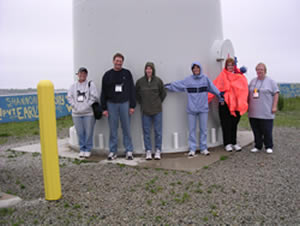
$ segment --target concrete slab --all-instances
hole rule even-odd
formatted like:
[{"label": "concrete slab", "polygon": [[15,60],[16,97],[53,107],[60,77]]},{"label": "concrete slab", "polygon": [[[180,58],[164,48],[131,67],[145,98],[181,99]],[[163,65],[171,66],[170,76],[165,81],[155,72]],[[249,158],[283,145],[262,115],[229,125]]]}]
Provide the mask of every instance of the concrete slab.
[{"label": "concrete slab", "polygon": [[188,153],[180,154],[169,154],[172,156],[162,156],[162,159],[158,161],[154,160],[149,161],[139,164],[139,166],[144,167],[155,168],[159,168],[171,170],[175,170],[188,171],[193,172],[203,168],[204,166],[208,166],[219,160],[221,156],[227,156],[231,154],[232,153],[227,152],[220,148],[215,148],[208,150],[210,151],[210,155],[208,156],[204,156],[199,153],[194,157],[193,158],[189,158],[187,154]]},{"label": "concrete slab", "polygon": [[100,162],[103,164],[111,163],[116,164],[122,164],[130,166],[137,166],[141,165],[141,164],[146,162],[145,158],[143,157],[136,157],[132,160],[127,160],[124,158],[117,158],[116,160],[110,161],[106,160],[106,159]]},{"label": "concrete slab", "polygon": [[22,199],[16,196],[15,196],[8,194],[4,193],[0,193],[0,208],[7,208],[15,205],[22,201]]},{"label": "concrete slab", "polygon": [[[123,164],[131,166],[135,166],[157,168],[170,169],[174,170],[195,171],[201,169],[205,166],[208,166],[219,160],[221,156],[227,156],[231,154],[225,151],[222,147],[208,149],[212,153],[208,156],[204,156],[200,154],[193,158],[188,158],[186,153],[166,154],[162,154],[162,159],[159,161],[151,160],[153,161],[146,161],[143,156],[137,156],[131,161],[127,160],[122,157],[115,160],[111,161],[106,160],[106,156],[97,155],[93,155],[86,161],[94,162],[98,162],[102,164],[112,163],[115,164]],[[69,145],[68,138],[64,139],[58,139],[58,150],[59,156],[63,157],[72,158],[78,158],[78,151],[73,150]],[[239,144],[243,147],[247,146],[253,142],[253,136],[251,131],[239,131],[237,135],[237,139]],[[38,144],[30,145],[14,148],[12,149],[16,151],[27,152],[41,152],[41,148],[39,142]]]},{"label": "concrete slab", "polygon": [[[64,138],[66,139],[58,139],[57,144],[58,142],[58,152],[59,156],[63,157],[72,158],[78,158],[78,152],[70,148],[68,142],[69,144],[69,138]],[[35,144],[29,145],[13,148],[11,149],[15,151],[34,153],[41,153],[41,147],[40,143]]]},{"label": "concrete slab", "polygon": [[[130,161],[123,159],[119,158],[113,161],[109,161],[105,160],[101,163],[107,163],[122,164],[141,167],[158,168],[166,169],[171,170],[179,170],[193,172],[203,168],[203,167],[208,166],[220,160],[221,156],[228,156],[235,152],[228,153],[222,148],[224,147],[209,148],[210,154],[209,156],[205,156],[198,154],[193,158],[188,158],[187,153],[166,154],[162,154],[162,159],[158,161],[157,160],[145,161],[144,156],[139,158],[134,158],[134,160]],[[243,147],[250,145],[253,141],[253,136],[251,131],[239,131],[237,135],[237,139],[239,144]]]}]

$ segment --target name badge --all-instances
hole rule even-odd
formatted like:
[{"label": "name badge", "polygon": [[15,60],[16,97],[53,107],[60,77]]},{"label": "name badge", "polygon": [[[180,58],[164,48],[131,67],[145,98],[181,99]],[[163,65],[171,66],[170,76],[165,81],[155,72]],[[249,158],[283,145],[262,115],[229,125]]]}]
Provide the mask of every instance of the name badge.
[{"label": "name badge", "polygon": [[116,85],[115,88],[115,92],[122,92],[122,85]]},{"label": "name badge", "polygon": [[259,97],[259,89],[258,91],[256,87],[253,92],[253,98],[258,99]]},{"label": "name badge", "polygon": [[82,95],[78,95],[77,100],[79,102],[83,102],[84,100],[84,96]]}]

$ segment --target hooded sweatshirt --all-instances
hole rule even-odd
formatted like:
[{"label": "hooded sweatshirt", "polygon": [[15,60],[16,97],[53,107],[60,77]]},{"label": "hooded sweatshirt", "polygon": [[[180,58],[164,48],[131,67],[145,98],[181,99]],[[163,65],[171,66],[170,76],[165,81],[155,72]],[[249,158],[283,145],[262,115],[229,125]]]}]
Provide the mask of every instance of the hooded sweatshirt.
[{"label": "hooded sweatshirt", "polygon": [[208,104],[208,92],[212,93],[218,97],[220,102],[223,102],[223,98],[221,97],[220,92],[206,75],[204,75],[200,62],[193,62],[191,69],[195,65],[200,66],[200,75],[191,75],[187,77],[183,80],[176,81],[166,85],[165,87],[169,90],[175,92],[183,92],[187,93],[188,99],[187,112],[191,114],[200,113],[209,111]]},{"label": "hooded sweatshirt", "polygon": [[145,71],[148,66],[152,68],[153,73],[151,79],[147,78],[146,71],[144,76],[139,79],[136,83],[136,98],[141,107],[141,111],[143,114],[150,115],[154,115],[158,113],[162,112],[162,103],[166,96],[166,93],[163,82],[160,78],[156,76],[154,63],[148,62],[145,66]]},{"label": "hooded sweatshirt", "polygon": [[[95,101],[98,101],[98,94],[97,89],[94,83],[90,81],[90,85],[89,87],[89,82],[87,80],[81,83],[77,81],[73,84],[68,91],[67,98],[67,99],[69,103],[72,107],[72,116],[92,116],[93,114],[93,110],[91,106]],[[83,101],[78,102],[78,92],[83,93],[84,97]]]}]

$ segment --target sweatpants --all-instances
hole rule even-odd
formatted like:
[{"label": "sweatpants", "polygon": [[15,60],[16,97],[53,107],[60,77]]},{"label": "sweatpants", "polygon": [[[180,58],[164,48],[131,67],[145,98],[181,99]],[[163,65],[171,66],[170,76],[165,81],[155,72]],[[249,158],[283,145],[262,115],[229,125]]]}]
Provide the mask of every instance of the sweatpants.
[{"label": "sweatpants", "polygon": [[237,144],[236,137],[237,139],[237,130],[238,124],[240,120],[240,114],[237,110],[235,113],[236,113],[236,117],[230,114],[230,111],[225,101],[224,104],[224,105],[219,104],[219,115],[221,123],[222,130],[223,136],[223,142],[224,146],[230,144],[234,145]]},{"label": "sweatpants", "polygon": [[271,148],[272,150],[273,146],[273,140],[272,136],[273,124],[273,119],[265,119],[249,118],[250,124],[254,135],[255,143],[255,148],[260,149],[262,149],[264,143],[266,149]]}]

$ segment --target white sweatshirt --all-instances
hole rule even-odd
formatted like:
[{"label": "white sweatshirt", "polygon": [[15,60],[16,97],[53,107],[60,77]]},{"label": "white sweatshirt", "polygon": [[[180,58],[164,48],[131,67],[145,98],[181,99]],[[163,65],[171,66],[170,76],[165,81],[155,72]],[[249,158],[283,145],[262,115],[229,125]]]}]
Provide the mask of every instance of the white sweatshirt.
[{"label": "white sweatshirt", "polygon": [[[95,101],[99,101],[98,98],[98,94],[97,89],[95,85],[91,80],[90,85],[90,87],[88,87],[88,82],[87,80],[81,83],[77,81],[73,84],[68,91],[68,93],[67,98],[69,103],[72,107],[72,116],[91,116],[93,115],[93,111],[91,106]],[[84,97],[82,102],[78,102],[78,90],[80,93],[84,93]]]}]

